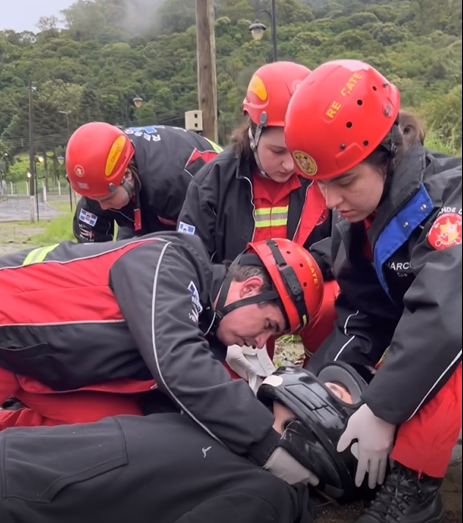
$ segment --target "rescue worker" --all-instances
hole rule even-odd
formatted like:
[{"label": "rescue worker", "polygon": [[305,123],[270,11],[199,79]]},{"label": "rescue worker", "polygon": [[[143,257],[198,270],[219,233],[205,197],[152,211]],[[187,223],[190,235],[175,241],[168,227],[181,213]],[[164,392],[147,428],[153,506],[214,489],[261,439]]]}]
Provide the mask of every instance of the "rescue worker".
[{"label": "rescue worker", "polygon": [[[76,522],[98,523],[108,521],[124,523],[132,517],[139,523],[199,523],[266,523],[273,520],[282,523],[312,523],[315,514],[314,505],[308,499],[308,490],[302,484],[292,487],[220,445],[191,420],[176,413],[107,418],[98,423],[48,428],[7,430],[0,434],[0,446],[4,449],[0,466],[0,520],[4,523],[47,523]],[[275,413],[274,427],[282,436],[281,445],[302,453],[303,457],[319,474],[322,493],[343,502],[359,498],[360,490],[354,487],[355,457],[350,451],[338,456],[335,449],[343,428],[361,403],[361,394],[366,386],[365,380],[352,368],[343,363],[329,364],[316,376],[303,369],[280,369],[260,386],[258,398]],[[319,408],[313,409],[314,401]]]},{"label": "rescue worker", "polygon": [[[244,248],[247,242],[279,237],[292,239],[307,248],[331,234],[331,215],[316,184],[298,176],[294,162],[286,147],[283,128],[286,110],[291,97],[302,81],[310,75],[310,69],[294,62],[276,62],[261,67],[254,73],[247,90],[242,109],[246,118],[244,124],[234,132],[232,146],[221,153],[197,174],[190,185],[179,218],[178,231],[197,235],[204,241],[211,257],[216,262],[232,259]],[[276,370],[271,361],[275,348],[274,340],[270,340],[265,350],[259,352],[251,347],[230,347],[228,363],[237,374],[248,379],[255,391],[263,377]],[[325,283],[325,300],[318,315],[301,334],[308,355],[315,351],[331,330],[334,320],[334,302],[338,289],[336,282]],[[329,271],[324,271],[325,280],[332,279]],[[305,220],[301,225],[301,217],[306,207]]]},{"label": "rescue worker", "polygon": [[109,124],[101,122],[90,122],[78,128],[70,138],[66,153],[66,167],[68,179],[74,191],[82,196],[78,203],[73,222],[73,234],[79,242],[96,242],[113,241],[116,222],[119,226],[118,240],[176,228],[176,221],[192,176],[221,150],[219,146],[194,132],[175,127],[155,126],[122,130]]},{"label": "rescue worker", "polygon": [[[31,395],[26,402],[11,387],[24,376],[33,379],[36,395],[45,409],[51,407],[43,398],[43,392],[55,391],[53,407],[62,397],[60,413],[53,416],[62,423],[79,408],[90,412],[94,403],[80,393],[88,392],[120,393],[155,389],[171,402],[166,410],[180,410],[194,421],[214,439],[221,442],[237,454],[249,456],[257,463],[282,476],[311,479],[311,473],[280,451],[267,463],[278,444],[279,436],[272,428],[273,418],[244,381],[231,379],[223,365],[227,346],[233,344],[263,346],[272,334],[296,331],[317,313],[323,298],[323,280],[318,266],[307,251],[292,241],[281,239],[250,243],[229,268],[224,265],[213,265],[201,240],[197,237],[174,232],[166,232],[108,244],[64,242],[55,246],[0,257],[0,367],[4,369],[0,382],[0,402],[14,395],[31,408]],[[67,401],[65,392],[74,393],[73,401]],[[47,389],[38,388],[42,383]]]},{"label": "rescue worker", "polygon": [[315,370],[328,360],[380,367],[363,395],[364,405],[353,415],[337,449],[342,452],[354,439],[359,443],[358,485],[368,471],[370,487],[382,484],[389,455],[396,464],[371,505],[356,523],[441,523],[445,518],[439,490],[462,425],[462,279],[462,184],[461,159],[427,151],[417,138],[407,150],[398,120],[400,94],[397,88],[370,65],[356,60],[337,60],[320,65],[299,88],[288,107],[285,131],[286,141],[300,170],[320,187],[329,208],[337,211],[337,220],[332,239],[333,270],[341,290],[336,307],[338,318],[335,330],[308,364],[308,369]]}]

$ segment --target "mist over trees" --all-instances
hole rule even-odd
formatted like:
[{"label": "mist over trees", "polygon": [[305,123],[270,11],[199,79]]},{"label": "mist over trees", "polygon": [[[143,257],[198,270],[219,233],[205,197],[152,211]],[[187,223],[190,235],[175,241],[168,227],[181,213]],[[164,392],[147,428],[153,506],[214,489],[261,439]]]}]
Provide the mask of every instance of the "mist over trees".
[{"label": "mist over trees", "polygon": [[[79,0],[57,17],[40,18],[35,32],[0,31],[0,156],[10,161],[28,148],[28,80],[32,79],[33,87],[36,150],[61,155],[69,133],[87,121],[102,119],[114,124],[149,124],[184,125],[184,111],[197,108],[195,0]],[[441,140],[454,151],[461,150],[462,80],[462,4],[456,0],[277,0],[279,60],[293,60],[313,68],[325,61],[338,58],[356,58],[370,62],[401,89],[403,107],[416,110]],[[215,0],[216,20],[217,71],[220,139],[224,144],[240,118],[240,108],[247,84],[254,70],[272,58],[270,21],[262,9],[270,9],[270,2],[255,0]],[[258,17],[269,27],[261,43],[252,39],[248,25]],[[139,109],[131,102],[136,95],[145,101]]]}]

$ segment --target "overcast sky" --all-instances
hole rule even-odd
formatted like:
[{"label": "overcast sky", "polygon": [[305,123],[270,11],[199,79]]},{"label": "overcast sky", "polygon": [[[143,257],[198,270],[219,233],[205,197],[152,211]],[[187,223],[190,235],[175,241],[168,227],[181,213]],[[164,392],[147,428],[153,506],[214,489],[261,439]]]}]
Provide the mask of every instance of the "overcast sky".
[{"label": "overcast sky", "polygon": [[60,10],[64,9],[73,4],[75,0],[0,0],[0,30],[7,29],[12,29],[18,32],[26,30],[37,32],[36,24],[40,17],[54,15],[59,16]]}]

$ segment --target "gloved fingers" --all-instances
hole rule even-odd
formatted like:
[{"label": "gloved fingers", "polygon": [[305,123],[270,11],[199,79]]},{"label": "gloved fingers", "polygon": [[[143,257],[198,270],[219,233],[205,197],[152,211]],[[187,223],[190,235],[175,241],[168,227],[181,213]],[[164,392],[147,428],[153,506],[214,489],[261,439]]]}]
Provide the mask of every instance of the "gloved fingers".
[{"label": "gloved fingers", "polygon": [[307,479],[308,484],[309,484],[314,487],[316,487],[319,483],[320,481],[318,477],[314,474],[309,471],[309,475]]},{"label": "gloved fingers", "polygon": [[359,459],[355,479],[355,483],[357,487],[361,487],[364,481],[366,473],[368,472],[369,466],[369,460],[368,456],[360,449]]},{"label": "gloved fingers", "polygon": [[380,466],[380,460],[376,458],[370,460],[369,464],[368,477],[368,485],[370,489],[375,489],[378,483],[379,470]]},{"label": "gloved fingers", "polygon": [[315,487],[319,482],[318,478],[311,471],[306,468],[294,458],[283,448],[279,447],[273,453],[267,462],[264,466],[264,469],[268,470],[276,476],[290,484],[302,483],[307,484],[309,483]]},{"label": "gloved fingers", "polygon": [[346,429],[340,438],[337,447],[337,451],[340,453],[344,452],[349,446],[354,438],[350,431],[349,424]]},{"label": "gloved fingers", "polygon": [[250,375],[254,375],[255,373],[253,366],[247,359],[243,354],[241,348],[237,346],[229,346],[227,352],[226,361],[229,366],[233,370],[244,379],[249,379]]},{"label": "gloved fingers", "polygon": [[387,458],[381,460],[380,463],[378,474],[378,483],[379,485],[383,485],[386,477],[388,464],[389,457],[385,457]]},{"label": "gloved fingers", "polygon": [[258,390],[263,381],[263,379],[259,376],[257,374],[253,374],[249,373],[248,376],[249,377],[248,384],[252,391],[257,395]]},{"label": "gloved fingers", "polygon": [[357,443],[353,443],[350,450],[351,450],[351,452],[358,461],[359,457],[359,446],[358,441]]}]

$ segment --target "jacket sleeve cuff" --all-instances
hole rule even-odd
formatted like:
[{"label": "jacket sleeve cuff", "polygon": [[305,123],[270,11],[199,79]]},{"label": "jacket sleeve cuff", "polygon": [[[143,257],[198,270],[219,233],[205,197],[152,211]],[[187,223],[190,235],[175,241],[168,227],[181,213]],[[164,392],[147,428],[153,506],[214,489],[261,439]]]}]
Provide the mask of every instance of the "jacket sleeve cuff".
[{"label": "jacket sleeve cuff", "polygon": [[253,462],[259,466],[264,466],[278,446],[281,438],[280,434],[272,428],[266,435],[263,439],[256,443],[252,445],[249,455],[249,457]]}]

